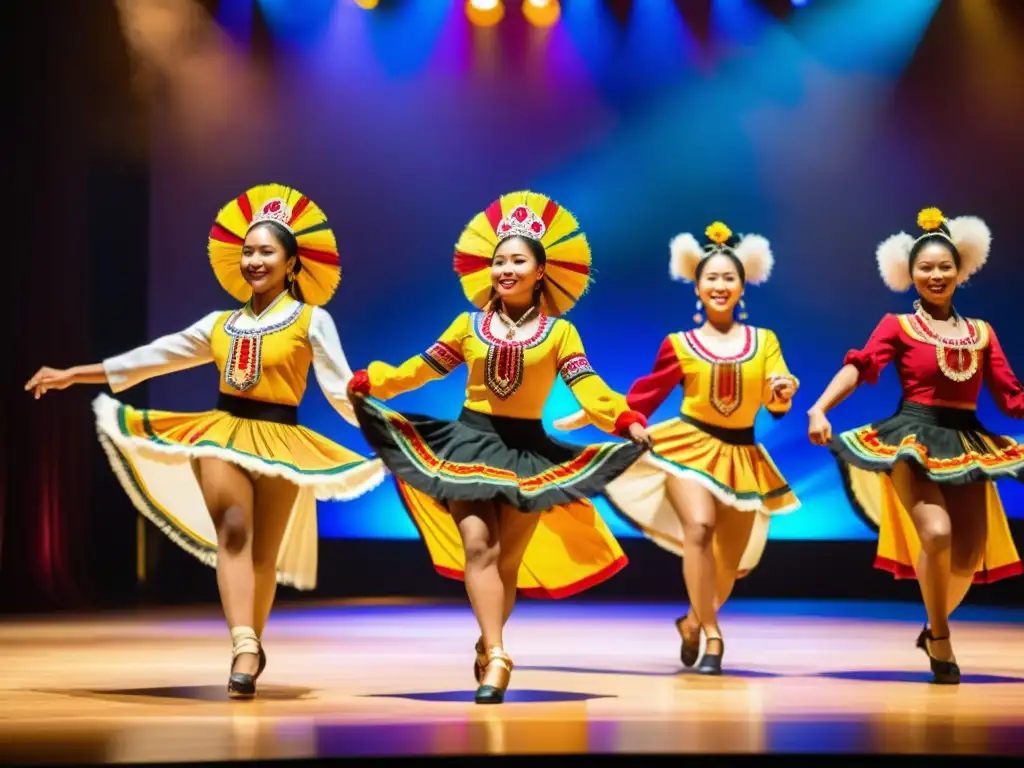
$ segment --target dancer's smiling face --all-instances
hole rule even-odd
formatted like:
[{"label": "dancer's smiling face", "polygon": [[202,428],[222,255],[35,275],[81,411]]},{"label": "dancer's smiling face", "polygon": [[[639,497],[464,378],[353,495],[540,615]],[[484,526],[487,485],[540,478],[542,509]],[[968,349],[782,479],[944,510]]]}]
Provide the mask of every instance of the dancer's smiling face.
[{"label": "dancer's smiling face", "polygon": [[289,253],[293,244],[288,242],[290,235],[287,231],[270,223],[263,223],[252,227],[247,234],[243,244],[240,268],[244,278],[258,295],[280,293],[286,286],[287,274],[295,268],[298,253]]},{"label": "dancer's smiling face", "polygon": [[507,306],[521,306],[533,303],[545,271],[546,257],[543,247],[536,241],[521,237],[510,237],[500,243],[494,252],[491,265],[491,281],[494,292]]},{"label": "dancer's smiling face", "polygon": [[723,254],[717,254],[708,258],[702,263],[696,286],[696,293],[708,314],[723,315],[732,312],[742,296],[744,285],[740,272],[734,260]]}]

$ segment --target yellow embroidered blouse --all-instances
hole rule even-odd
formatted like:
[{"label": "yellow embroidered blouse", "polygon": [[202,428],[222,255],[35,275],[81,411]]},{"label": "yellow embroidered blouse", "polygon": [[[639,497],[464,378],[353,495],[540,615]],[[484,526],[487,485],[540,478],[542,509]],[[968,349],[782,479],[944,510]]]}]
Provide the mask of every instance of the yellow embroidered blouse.
[{"label": "yellow embroidered blouse", "polygon": [[579,333],[570,322],[542,315],[536,332],[528,339],[510,342],[496,337],[490,329],[494,313],[487,312],[461,313],[429,350],[395,367],[382,362],[373,362],[367,368],[371,396],[387,399],[446,376],[464,362],[469,368],[464,408],[493,416],[539,420],[556,377],[560,375],[594,424],[608,433],[622,433],[631,423],[647,421],[628,407],[625,397],[611,390],[595,372],[587,359]]},{"label": "yellow embroidered blouse", "polygon": [[786,366],[777,337],[771,330],[744,326],[745,336],[741,351],[733,356],[723,357],[711,352],[699,339],[694,331],[673,333],[663,341],[651,373],[637,380],[627,395],[627,401],[631,408],[649,417],[678,385],[682,384],[684,395],[681,411],[683,415],[710,425],[736,429],[751,428],[762,405],[775,416],[781,416],[790,410],[793,400],[777,401],[772,388],[778,378],[788,378],[798,388],[799,382]]},{"label": "yellow embroidered blouse", "polygon": [[214,362],[220,373],[220,392],[237,397],[290,406],[298,406],[305,392],[311,364],[327,399],[343,418],[357,425],[346,387],[352,375],[333,320],[326,310],[299,302],[285,292],[277,299],[259,315],[254,314],[249,303],[237,310],[213,312],[183,331],[159,338],[142,347],[104,361],[104,368],[112,391],[116,393],[155,376]]}]

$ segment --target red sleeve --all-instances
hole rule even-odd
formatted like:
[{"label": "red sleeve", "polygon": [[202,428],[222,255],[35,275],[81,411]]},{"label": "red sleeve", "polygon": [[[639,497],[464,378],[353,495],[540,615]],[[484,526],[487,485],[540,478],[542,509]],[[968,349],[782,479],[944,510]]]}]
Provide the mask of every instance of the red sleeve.
[{"label": "red sleeve", "polygon": [[649,417],[664,401],[672,391],[683,379],[683,371],[670,337],[666,337],[660,347],[651,373],[636,380],[626,395],[627,403],[632,410]]},{"label": "red sleeve", "polygon": [[993,329],[989,325],[990,340],[984,359],[984,376],[985,382],[997,405],[1004,414],[1015,418],[1024,418],[1024,388],[1012,370]]},{"label": "red sleeve", "polygon": [[872,384],[876,384],[882,371],[895,355],[897,342],[900,334],[900,328],[897,316],[890,314],[886,314],[875,329],[862,350],[849,350],[843,360],[844,365],[853,365],[859,372],[861,382]]}]

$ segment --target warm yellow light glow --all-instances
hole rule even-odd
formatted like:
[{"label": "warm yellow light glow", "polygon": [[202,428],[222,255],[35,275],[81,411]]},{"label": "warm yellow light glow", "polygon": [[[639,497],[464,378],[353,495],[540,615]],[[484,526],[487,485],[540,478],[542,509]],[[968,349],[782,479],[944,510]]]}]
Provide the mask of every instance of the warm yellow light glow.
[{"label": "warm yellow light glow", "polygon": [[369,10],[377,7],[379,0],[353,0],[354,3],[359,7],[363,9]]},{"label": "warm yellow light glow", "polygon": [[497,25],[504,16],[504,3],[500,0],[466,0],[465,11],[469,20],[473,25],[485,27]]},{"label": "warm yellow light glow", "polygon": [[555,24],[560,17],[560,3],[556,0],[525,0],[523,7],[523,13],[526,19],[533,25],[537,27],[549,27]]}]

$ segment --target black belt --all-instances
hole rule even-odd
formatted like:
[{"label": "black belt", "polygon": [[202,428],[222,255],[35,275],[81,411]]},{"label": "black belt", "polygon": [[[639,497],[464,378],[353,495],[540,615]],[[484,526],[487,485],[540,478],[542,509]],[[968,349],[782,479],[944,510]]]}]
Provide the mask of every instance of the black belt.
[{"label": "black belt", "polygon": [[753,426],[746,428],[729,428],[711,425],[681,413],[680,419],[724,443],[740,446],[748,446],[756,444]]},{"label": "black belt", "polygon": [[298,407],[272,403],[234,396],[219,392],[216,408],[239,418],[276,423],[293,426],[298,426]]}]

